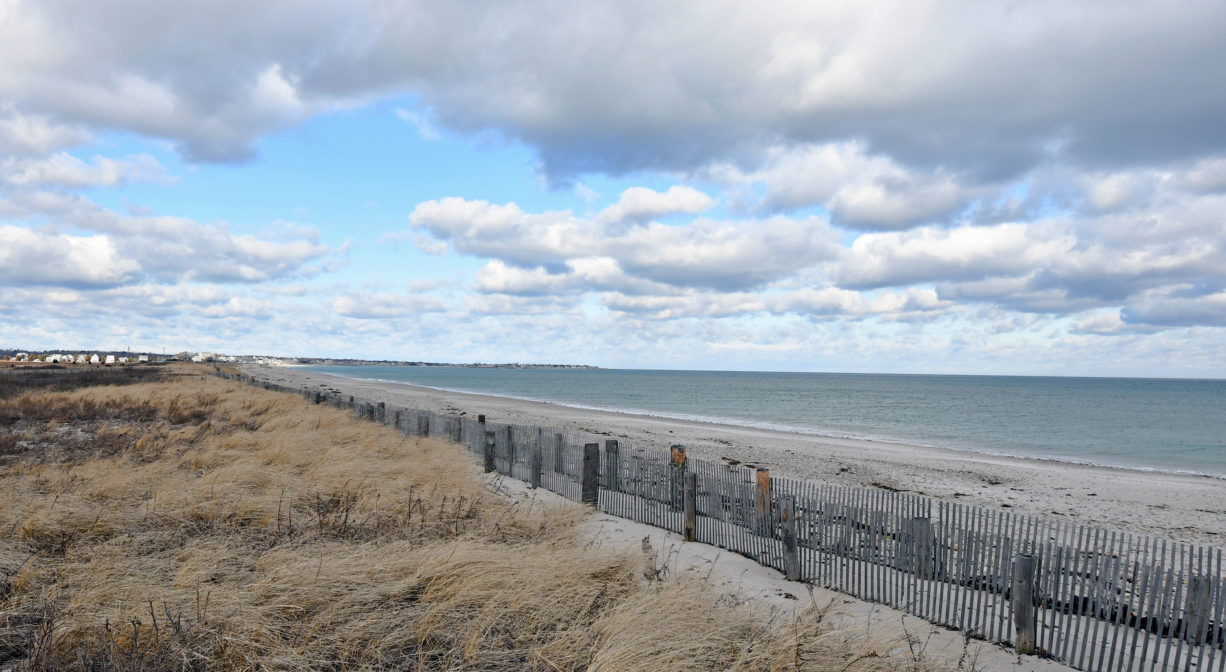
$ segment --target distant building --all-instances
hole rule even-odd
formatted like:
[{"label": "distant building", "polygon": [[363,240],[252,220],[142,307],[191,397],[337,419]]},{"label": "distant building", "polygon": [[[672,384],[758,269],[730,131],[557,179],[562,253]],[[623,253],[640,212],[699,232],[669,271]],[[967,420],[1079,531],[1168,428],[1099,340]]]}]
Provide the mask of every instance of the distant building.
[{"label": "distant building", "polygon": [[101,362],[99,355],[95,354],[91,354],[89,358],[89,364],[100,364]]},{"label": "distant building", "polygon": [[86,364],[89,360],[87,354],[78,354],[75,358],[75,364]]},{"label": "distant building", "polygon": [[28,361],[29,357],[29,353],[19,352],[14,357],[15,361]]},{"label": "distant building", "polygon": [[113,365],[116,363],[116,359],[114,355],[106,355],[105,360],[105,365]]},{"label": "distant building", "polygon": [[148,363],[149,359],[148,355],[139,355],[137,359],[138,363]]}]

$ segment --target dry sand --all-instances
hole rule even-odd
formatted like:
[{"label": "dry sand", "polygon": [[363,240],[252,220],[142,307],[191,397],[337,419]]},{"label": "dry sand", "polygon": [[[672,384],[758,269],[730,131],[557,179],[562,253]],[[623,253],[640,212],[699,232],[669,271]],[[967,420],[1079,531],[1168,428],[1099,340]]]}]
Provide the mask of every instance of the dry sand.
[{"label": "dry sand", "polygon": [[1197,544],[1226,545],[1226,481],[1213,478],[1015,458],[870,441],[844,439],[584,409],[493,396],[447,392],[399,383],[350,379],[291,367],[245,366],[246,372],[288,385],[331,389],[374,401],[449,414],[486,415],[489,421],[570,428],[614,438],[626,444],[665,448],[673,444],[683,444],[691,456],[713,461],[731,460],[769,468],[774,475],[852,485],[876,486],[923,494],[944,500],[990,507],[1004,507],[1022,513]]},{"label": "dry sand", "polygon": [[[853,485],[887,487],[980,506],[1010,507],[1015,511],[1194,543],[1220,545],[1226,541],[1226,480],[1001,457],[895,444],[832,438],[584,409],[484,395],[448,392],[400,383],[348,379],[298,368],[245,366],[247,372],[282,384],[337,391],[367,400],[451,414],[484,415],[491,421],[576,429],[633,444],[664,448],[675,443],[684,445],[690,455],[709,460],[732,460],[770,468],[773,474]],[[1018,654],[1004,647],[976,641],[891,608],[784,579],[781,574],[738,555],[708,545],[685,542],[676,534],[604,514],[594,514],[587,523],[594,545],[621,550],[639,550],[647,539],[651,549],[649,562],[675,576],[699,575],[747,600],[789,614],[809,604],[830,605],[829,616],[839,627],[869,631],[902,642],[909,636],[929,657],[963,661],[967,669],[995,671],[1051,671],[1072,669],[1052,662]],[[558,496],[492,475],[491,482],[511,497],[550,499]]]},{"label": "dry sand", "polygon": [[[688,542],[675,533],[602,513],[589,515],[585,525],[593,547],[618,552],[640,553],[643,557],[644,573],[665,581],[685,577],[700,577],[723,594],[761,608],[767,613],[790,619],[811,605],[824,611],[828,626],[877,643],[879,654],[914,655],[929,661],[949,661],[951,669],[979,672],[1060,672],[1074,669],[1036,656],[1023,656],[1006,646],[965,638],[962,633],[932,624],[890,607],[861,600],[831,590],[786,580],[782,574],[742,556],[710,545]],[[530,490],[524,483],[490,473],[486,481],[504,496],[524,501],[561,502],[565,499],[546,490]]]}]

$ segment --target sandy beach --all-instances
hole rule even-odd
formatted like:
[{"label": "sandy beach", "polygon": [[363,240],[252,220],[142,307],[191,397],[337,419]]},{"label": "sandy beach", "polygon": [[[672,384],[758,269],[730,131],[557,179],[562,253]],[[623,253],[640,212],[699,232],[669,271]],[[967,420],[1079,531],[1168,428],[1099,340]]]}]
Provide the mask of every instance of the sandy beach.
[{"label": "sandy beach", "polygon": [[907,445],[826,437],[585,409],[485,395],[449,392],[399,383],[349,379],[294,367],[242,366],[247,373],[288,385],[329,389],[405,407],[472,416],[483,414],[491,421],[578,429],[635,445],[665,448],[673,444],[683,444],[691,456],[713,461],[735,461],[769,468],[775,475],[920,493],[947,501],[1010,509],[1016,512],[1098,526],[1108,529],[1196,544],[1226,545],[1226,481],[1212,478],[996,456]]}]

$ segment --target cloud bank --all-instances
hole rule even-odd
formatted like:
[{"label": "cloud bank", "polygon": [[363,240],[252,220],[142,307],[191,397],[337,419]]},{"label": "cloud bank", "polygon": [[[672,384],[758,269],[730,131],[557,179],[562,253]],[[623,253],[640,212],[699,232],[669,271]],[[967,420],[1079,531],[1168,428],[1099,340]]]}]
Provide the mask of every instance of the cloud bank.
[{"label": "cloud bank", "polygon": [[[734,2],[611,5],[387,2],[158,3],[0,0],[0,284],[13,322],[0,338],[41,337],[82,318],[81,299],[108,315],[131,314],[135,331],[213,333],[218,322],[250,343],[300,342],[299,332],[321,333],[321,347],[342,346],[341,329],[389,349],[423,346],[528,357],[535,334],[580,315],[589,321],[584,337],[598,349],[606,332],[632,343],[673,343],[681,356],[699,349],[708,362],[738,351],[821,367],[834,352],[806,343],[805,330],[817,329],[860,361],[940,361],[936,353],[969,352],[968,366],[1000,356],[1024,362],[1044,351],[1053,363],[1104,342],[1158,362],[1161,338],[1187,355],[1186,367],[1226,372],[1226,354],[1200,356],[1222,337],[1226,265],[1226,86],[1226,6],[1216,2],[1101,4],[1071,2],[776,4],[768,11]],[[431,278],[367,279],[339,274],[351,252],[334,232],[275,221],[226,223],[179,212],[118,211],[111,196],[136,183],[173,187],[191,171],[172,171],[156,147],[171,147],[183,165],[257,166],[262,141],[323,116],[365,110],[388,102],[406,130],[437,146],[460,137],[526,147],[546,187],[580,194],[585,203],[568,208],[530,208],[510,199],[444,192],[404,205],[405,226],[357,242],[412,241],[404,248],[465,270]],[[447,326],[502,317],[521,350]],[[294,323],[264,342],[243,333],[242,319]],[[604,199],[588,185],[594,177],[620,184]],[[112,150],[116,138],[136,138],[151,150]],[[903,353],[904,329],[923,345]]]}]

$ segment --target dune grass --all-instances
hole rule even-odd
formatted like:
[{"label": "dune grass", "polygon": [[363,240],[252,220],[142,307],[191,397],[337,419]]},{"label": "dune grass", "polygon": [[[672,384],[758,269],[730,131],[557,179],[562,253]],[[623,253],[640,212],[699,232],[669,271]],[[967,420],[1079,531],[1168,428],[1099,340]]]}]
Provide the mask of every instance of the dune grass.
[{"label": "dune grass", "polygon": [[202,375],[203,367],[168,367],[157,380],[80,380],[80,388],[57,376],[51,385],[0,384],[17,391],[0,399],[0,670],[942,670],[941,663],[897,656],[898,647],[827,627],[816,611],[793,619],[755,609],[697,579],[645,579],[642,558],[595,549],[578,529],[586,510],[574,504],[506,499],[489,486],[465,452],[441,440],[415,439],[295,397]]}]

